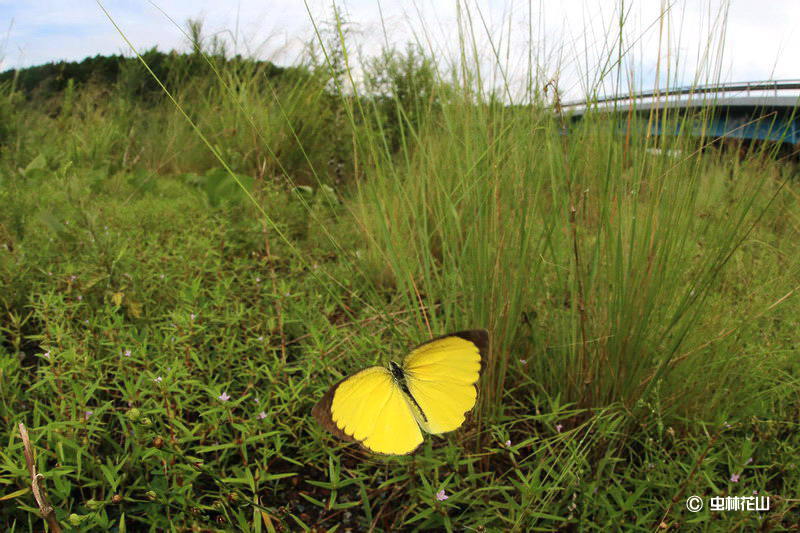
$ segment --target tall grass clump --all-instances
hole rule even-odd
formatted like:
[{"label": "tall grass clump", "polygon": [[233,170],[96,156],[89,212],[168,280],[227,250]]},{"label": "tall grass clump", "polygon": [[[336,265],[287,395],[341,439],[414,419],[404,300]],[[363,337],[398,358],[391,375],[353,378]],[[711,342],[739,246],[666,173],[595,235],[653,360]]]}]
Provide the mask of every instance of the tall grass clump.
[{"label": "tall grass clump", "polygon": [[[744,177],[729,159],[721,164],[704,157],[703,144],[714,145],[714,139],[655,137],[650,127],[634,119],[633,129],[611,117],[588,116],[579,122],[543,106],[545,87],[529,86],[524,93],[537,96],[526,106],[512,105],[510,87],[490,88],[481,76],[475,30],[469,21],[463,23],[460,60],[448,68],[440,64],[423,112],[404,103],[399,91],[393,101],[398,128],[374,108],[366,110],[368,130],[361,138],[366,169],[351,205],[369,251],[366,266],[378,283],[390,285],[407,308],[418,307],[416,328],[429,332],[484,325],[493,332],[492,359],[486,367],[482,405],[489,413],[499,413],[504,393],[524,373],[549,395],[583,407],[618,406],[629,412],[715,417],[748,403],[756,384],[775,370],[774,364],[731,346],[720,319],[735,330],[782,296],[764,288],[775,300],[755,298],[745,302],[724,290],[734,260],[769,207],[783,180]],[[788,291],[796,275],[796,262],[773,280]],[[402,142],[394,152],[385,141],[385,130],[402,131]],[[752,380],[739,380],[742,364],[749,368]]]}]

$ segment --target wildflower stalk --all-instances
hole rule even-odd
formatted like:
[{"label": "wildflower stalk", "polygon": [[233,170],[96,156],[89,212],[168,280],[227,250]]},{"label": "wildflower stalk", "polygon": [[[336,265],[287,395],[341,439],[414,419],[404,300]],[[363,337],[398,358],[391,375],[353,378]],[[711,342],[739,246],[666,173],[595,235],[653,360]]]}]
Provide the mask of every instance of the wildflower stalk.
[{"label": "wildflower stalk", "polygon": [[58,533],[62,531],[55,514],[55,510],[49,502],[43,482],[45,478],[41,473],[37,472],[32,445],[26,428],[23,423],[19,423],[19,428],[20,436],[23,442],[23,450],[26,462],[31,478],[31,489],[42,516],[46,522],[51,532]]}]

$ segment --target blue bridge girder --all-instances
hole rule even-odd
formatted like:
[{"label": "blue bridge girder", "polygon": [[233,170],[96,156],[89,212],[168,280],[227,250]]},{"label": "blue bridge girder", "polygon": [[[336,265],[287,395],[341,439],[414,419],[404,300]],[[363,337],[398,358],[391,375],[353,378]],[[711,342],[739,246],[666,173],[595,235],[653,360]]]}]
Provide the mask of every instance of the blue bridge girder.
[{"label": "blue bridge girder", "polygon": [[[616,115],[633,114],[640,116],[654,116],[651,133],[671,135],[685,131],[691,135],[779,142],[800,145],[800,80],[776,80],[770,81],[738,82],[658,90],[569,102],[562,104],[563,111],[574,119],[578,119],[588,113],[600,113]],[[689,114],[688,120],[674,120]]]}]

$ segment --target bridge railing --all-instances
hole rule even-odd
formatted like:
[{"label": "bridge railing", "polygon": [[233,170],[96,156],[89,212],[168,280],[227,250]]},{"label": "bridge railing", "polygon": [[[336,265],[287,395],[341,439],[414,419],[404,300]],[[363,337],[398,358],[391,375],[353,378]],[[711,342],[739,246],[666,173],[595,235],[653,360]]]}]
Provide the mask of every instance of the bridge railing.
[{"label": "bridge railing", "polygon": [[605,96],[587,100],[577,100],[561,103],[562,107],[567,108],[578,106],[589,106],[597,104],[606,104],[615,102],[664,97],[692,95],[701,95],[715,93],[731,93],[772,92],[776,97],[780,92],[800,90],[800,79],[793,80],[772,80],[722,83],[716,84],[667,88],[620,95]]}]

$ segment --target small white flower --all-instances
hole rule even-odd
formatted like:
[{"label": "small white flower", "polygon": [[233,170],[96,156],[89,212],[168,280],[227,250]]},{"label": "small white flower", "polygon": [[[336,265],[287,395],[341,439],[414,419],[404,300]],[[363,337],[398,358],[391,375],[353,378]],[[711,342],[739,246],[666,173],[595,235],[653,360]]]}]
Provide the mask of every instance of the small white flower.
[{"label": "small white flower", "polygon": [[161,383],[163,380],[164,379],[160,376],[159,376],[155,378],[154,379],[153,381],[157,383]]}]

